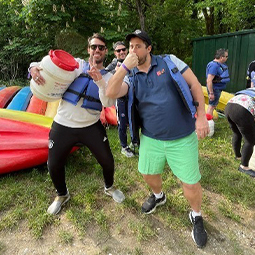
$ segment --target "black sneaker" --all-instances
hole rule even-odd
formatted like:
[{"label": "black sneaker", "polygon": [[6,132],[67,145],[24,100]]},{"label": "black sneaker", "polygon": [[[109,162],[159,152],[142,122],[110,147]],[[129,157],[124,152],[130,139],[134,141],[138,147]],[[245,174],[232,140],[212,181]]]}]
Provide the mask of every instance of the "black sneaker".
[{"label": "black sneaker", "polygon": [[205,229],[204,230],[203,220],[202,216],[197,216],[194,218],[193,219],[192,212],[190,212],[189,215],[190,220],[193,225],[193,229],[191,233],[193,239],[196,244],[199,248],[201,248],[205,246],[207,242],[207,233]]},{"label": "black sneaker", "polygon": [[149,214],[155,211],[156,207],[160,205],[162,205],[166,203],[166,197],[164,193],[163,192],[163,197],[159,199],[156,199],[155,195],[153,193],[148,199],[148,200],[143,203],[142,208],[142,213]]},{"label": "black sneaker", "polygon": [[240,166],[239,166],[238,170],[241,172],[251,176],[251,177],[255,177],[255,171],[251,169],[246,170],[244,169]]}]

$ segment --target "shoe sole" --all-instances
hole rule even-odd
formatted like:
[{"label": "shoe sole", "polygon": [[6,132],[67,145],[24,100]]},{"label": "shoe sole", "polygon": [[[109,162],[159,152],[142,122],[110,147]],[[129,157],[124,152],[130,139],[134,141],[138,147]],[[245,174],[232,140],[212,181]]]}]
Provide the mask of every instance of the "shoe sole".
[{"label": "shoe sole", "polygon": [[157,204],[156,205],[151,211],[147,212],[141,212],[144,214],[148,214],[146,215],[153,213],[156,209],[157,207],[165,204],[166,202],[166,196],[165,199],[159,203]]},{"label": "shoe sole", "polygon": [[[194,232],[192,231],[194,231],[192,228],[191,235],[194,242],[197,246],[198,248],[202,248],[206,246],[204,245],[202,246],[197,244],[194,237]],[[189,213],[189,218],[193,226],[193,223],[191,213]],[[207,233],[206,229],[205,232]]]}]

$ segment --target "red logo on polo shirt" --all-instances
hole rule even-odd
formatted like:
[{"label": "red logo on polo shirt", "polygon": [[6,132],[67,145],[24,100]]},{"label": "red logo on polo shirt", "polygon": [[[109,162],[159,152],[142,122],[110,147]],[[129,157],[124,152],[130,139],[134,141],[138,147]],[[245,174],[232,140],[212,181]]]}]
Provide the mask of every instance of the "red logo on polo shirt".
[{"label": "red logo on polo shirt", "polygon": [[163,68],[161,71],[157,71],[157,76],[160,76],[161,74],[165,73],[165,69]]}]

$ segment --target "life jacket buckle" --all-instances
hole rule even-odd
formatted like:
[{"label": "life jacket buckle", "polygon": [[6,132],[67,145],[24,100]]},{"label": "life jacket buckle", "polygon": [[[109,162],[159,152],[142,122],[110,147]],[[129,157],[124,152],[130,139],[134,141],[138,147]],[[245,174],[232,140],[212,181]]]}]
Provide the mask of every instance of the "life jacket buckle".
[{"label": "life jacket buckle", "polygon": [[179,71],[177,67],[174,68],[170,70],[174,73],[174,74],[178,72]]}]

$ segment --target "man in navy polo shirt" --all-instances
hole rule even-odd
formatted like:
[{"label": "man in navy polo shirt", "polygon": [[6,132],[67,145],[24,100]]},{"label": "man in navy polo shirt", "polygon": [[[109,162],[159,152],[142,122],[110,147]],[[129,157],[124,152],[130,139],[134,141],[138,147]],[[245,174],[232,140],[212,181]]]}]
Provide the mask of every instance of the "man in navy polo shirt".
[{"label": "man in navy polo shirt", "polygon": [[[142,206],[142,212],[146,214],[152,213],[158,205],[163,205],[166,201],[166,196],[162,190],[162,182],[161,175],[167,161],[174,174],[181,180],[185,196],[193,210],[188,214],[193,225],[192,236],[198,247],[204,247],[207,241],[207,234],[204,228],[201,214],[202,190],[199,181],[201,177],[198,164],[198,139],[203,138],[209,133],[209,128],[205,113],[204,97],[201,86],[196,77],[188,66],[174,55],[169,55],[170,59],[175,66],[171,71],[174,73],[180,72],[180,75],[185,84],[189,87],[194,100],[197,104],[197,119],[195,120],[187,108],[179,93],[173,78],[165,61],[161,56],[156,56],[151,54],[152,47],[150,38],[145,31],[136,30],[135,32],[127,35],[126,39],[129,43],[129,54],[120,67],[109,81],[106,93],[108,97],[117,98],[126,94],[129,89],[134,92],[136,109],[140,120],[141,132],[138,168],[144,179],[153,191],[150,197],[146,200]],[[126,76],[129,71],[130,77]],[[130,123],[131,127],[135,123]]]}]

